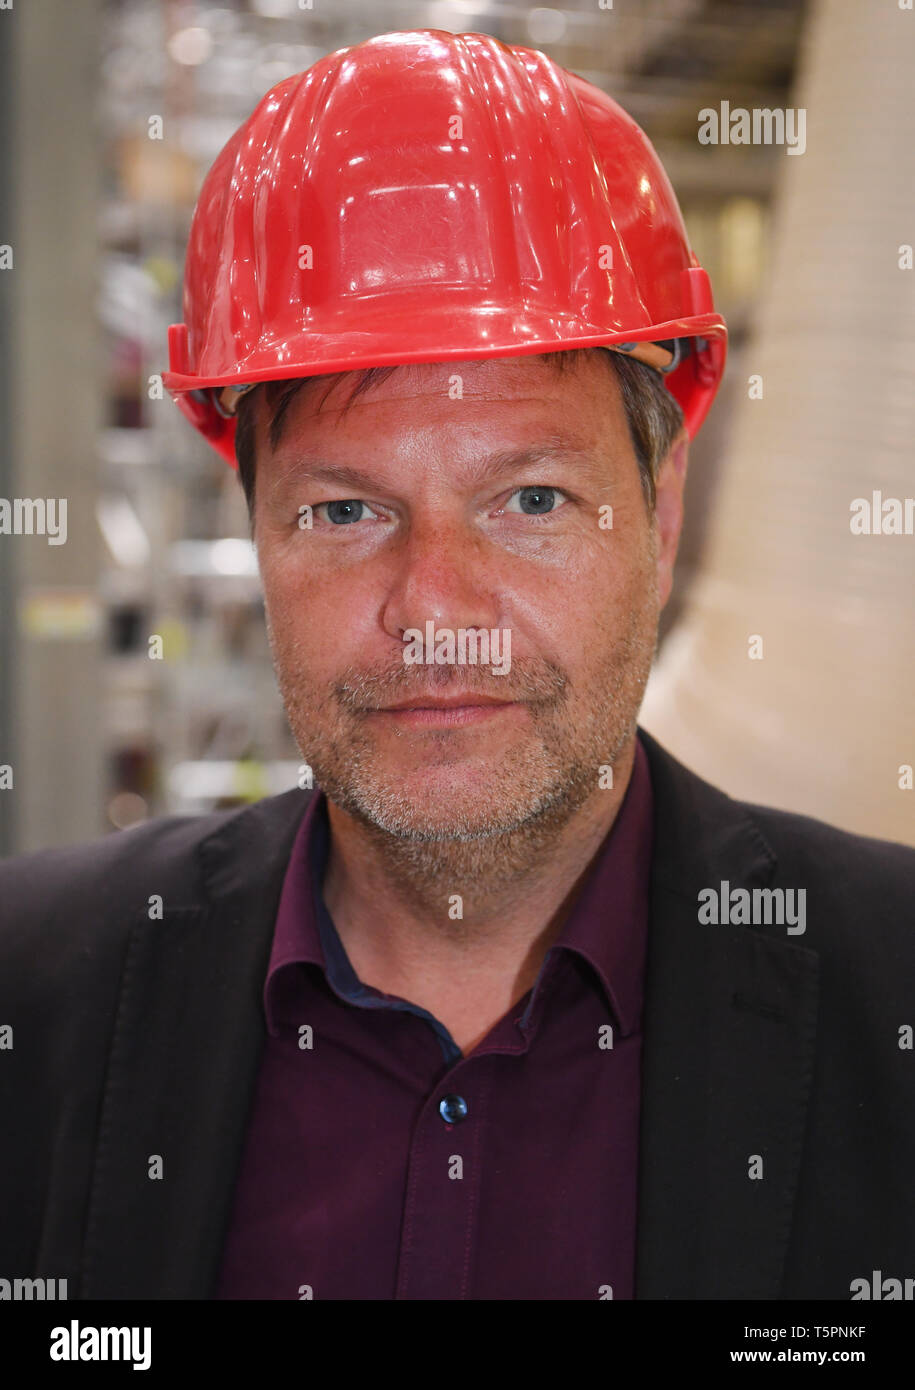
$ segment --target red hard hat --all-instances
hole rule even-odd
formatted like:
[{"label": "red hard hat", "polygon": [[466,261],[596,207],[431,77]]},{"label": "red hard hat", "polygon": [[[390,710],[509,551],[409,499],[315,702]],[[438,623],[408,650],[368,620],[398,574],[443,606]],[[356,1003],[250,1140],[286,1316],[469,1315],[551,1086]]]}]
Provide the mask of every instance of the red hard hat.
[{"label": "red hard hat", "polygon": [[243,389],[261,382],[391,364],[495,357],[599,346],[622,350],[667,372],[666,383],[683,408],[689,435],[697,433],[718,387],[725,360],[727,327],[714,309],[707,275],[691,251],[675,195],[653,148],[640,128],[609,96],[539,52],[481,35],[426,30],[385,34],[330,54],[272,89],[222,150],[205,179],[192,222],[186,261],[183,306],[185,322],[169,329],[170,368],[163,380],[184,414],[234,467],[234,405]]}]

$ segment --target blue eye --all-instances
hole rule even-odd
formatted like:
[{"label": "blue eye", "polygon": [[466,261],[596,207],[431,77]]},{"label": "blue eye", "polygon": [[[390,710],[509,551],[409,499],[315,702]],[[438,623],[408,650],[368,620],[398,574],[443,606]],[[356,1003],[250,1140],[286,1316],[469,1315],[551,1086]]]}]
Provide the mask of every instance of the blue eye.
[{"label": "blue eye", "polygon": [[332,525],[345,525],[362,520],[365,514],[375,515],[361,499],[345,499],[320,504],[314,508],[317,513],[326,508],[326,516]]},{"label": "blue eye", "polygon": [[540,485],[530,485],[521,488],[510,498],[505,510],[512,511],[520,510],[511,505],[515,497],[520,498],[520,509],[526,515],[544,515],[555,510],[555,496],[564,496],[559,489],[550,486]]}]

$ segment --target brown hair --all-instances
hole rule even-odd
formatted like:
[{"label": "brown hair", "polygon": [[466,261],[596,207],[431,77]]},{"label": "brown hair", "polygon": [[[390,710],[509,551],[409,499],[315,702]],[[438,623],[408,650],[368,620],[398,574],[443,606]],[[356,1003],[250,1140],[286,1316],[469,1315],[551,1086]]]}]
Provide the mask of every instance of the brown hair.
[{"label": "brown hair", "polygon": [[[608,352],[601,348],[562,350],[541,354],[542,358],[559,371],[564,371],[581,351],[598,352],[611,363],[619,384],[646,500],[653,510],[655,503],[655,481],[660,464],[683,425],[682,410],[656,369],[617,352]],[[263,386],[245,394],[238,403],[235,447],[239,477],[244,490],[253,531],[256,460],[256,411],[252,399],[263,392],[268,414],[268,435],[271,449],[275,450],[280,443],[286,411],[298,391],[307,383],[326,382],[322,404],[340,375],[351,375],[356,378],[344,406],[345,411],[358,396],[376,382],[381,382],[397,368],[396,364],[357,370],[350,373],[335,373],[266,382]]]}]

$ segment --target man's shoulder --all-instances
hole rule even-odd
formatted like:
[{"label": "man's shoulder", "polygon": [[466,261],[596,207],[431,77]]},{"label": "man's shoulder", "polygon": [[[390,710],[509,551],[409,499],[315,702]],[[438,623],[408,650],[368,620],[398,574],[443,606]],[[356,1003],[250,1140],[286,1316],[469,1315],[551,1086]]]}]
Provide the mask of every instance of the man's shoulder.
[{"label": "man's shoulder", "polygon": [[764,835],[782,863],[814,861],[851,870],[861,866],[868,872],[875,864],[885,863],[889,871],[911,876],[915,871],[915,848],[901,842],[842,829],[820,818],[734,797],[679,761],[673,754],[640,728],[639,734],[648,754],[655,794],[696,815],[700,822],[744,819],[753,822]]},{"label": "man's shoulder", "polygon": [[815,817],[749,802],[737,801],[737,805],[758,824],[775,851],[782,869],[815,869],[822,877],[828,877],[839,887],[859,879],[872,882],[876,872],[883,883],[906,886],[910,894],[915,886],[915,847],[896,841],[845,830]]},{"label": "man's shoulder", "polygon": [[816,818],[750,803],[737,803],[752,818],[773,849],[777,861],[773,884],[803,897],[806,930],[800,941],[821,952],[825,960],[840,961],[855,972],[898,971],[897,987],[911,988],[911,973],[915,965],[915,939],[911,930],[915,901],[915,849],[900,843],[842,830]]},{"label": "man's shoulder", "polygon": [[71,932],[92,931],[106,918],[115,926],[131,916],[131,905],[139,911],[153,894],[174,902],[196,902],[204,895],[204,863],[201,847],[221,830],[238,829],[243,841],[247,830],[256,843],[257,834],[268,834],[271,824],[285,824],[302,805],[302,791],[291,791],[239,808],[196,815],[169,814],[85,842],[30,851],[0,861],[0,944],[12,934],[63,921]]},{"label": "man's shoulder", "polygon": [[177,869],[187,872],[199,844],[230,812],[206,815],[164,815],[125,830],[112,831],[97,838],[69,845],[32,850],[0,861],[0,912],[7,916],[13,906],[20,910],[63,896],[71,899],[84,893],[100,895],[129,883],[133,890],[149,872],[156,877]]},{"label": "man's shoulder", "polygon": [[[679,762],[669,751],[639,730],[649,756],[656,799],[656,815],[677,844],[677,861],[694,860],[726,867],[731,860],[748,859],[747,846],[755,846],[754,862],[768,886],[805,891],[810,925],[806,945],[843,936],[842,922],[853,923],[859,936],[864,924],[877,930],[881,922],[892,935],[908,941],[915,894],[915,848],[899,842],[841,829],[819,818],[732,797]],[[716,887],[718,883],[704,882],[702,887]]]},{"label": "man's shoulder", "polygon": [[152,924],[165,926],[174,945],[201,920],[200,915],[232,883],[256,895],[259,877],[281,876],[284,855],[310,792],[293,790],[244,807],[199,815],[166,815],[89,842],[34,851],[0,861],[0,1016],[16,1019],[28,1028],[35,1018],[57,1017],[68,1022],[82,1046],[95,1029],[109,1026],[124,962],[136,931]]}]

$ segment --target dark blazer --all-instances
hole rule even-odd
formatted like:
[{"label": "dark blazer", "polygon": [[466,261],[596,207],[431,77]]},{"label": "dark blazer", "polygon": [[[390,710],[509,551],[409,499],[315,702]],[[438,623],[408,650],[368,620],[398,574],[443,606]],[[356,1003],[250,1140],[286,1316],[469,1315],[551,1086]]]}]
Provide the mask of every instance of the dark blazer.
[{"label": "dark blazer", "polygon": [[[849,1299],[852,1279],[915,1277],[915,1052],[900,1046],[900,1029],[915,1024],[915,850],[838,831],[816,820],[736,802],[695,776],[641,731],[651,765],[656,823],[645,1003],[636,1292],[639,1299]],[[0,1023],[13,1025],[13,1048],[0,1049],[0,1278],[68,1278],[70,1298],[211,1298],[264,1035],[261,993],[283,876],[297,824],[312,793],[294,790],[239,810],[197,817],[165,817],[75,848],[46,850],[0,862]],[[807,931],[791,936],[785,926],[699,923],[699,892],[724,881],[733,887],[806,889]],[[164,1180],[148,1179],[150,1155],[164,1161]],[[163,898],[163,920],[149,918],[150,895]],[[763,1177],[749,1177],[753,1154],[763,1157]]]}]

